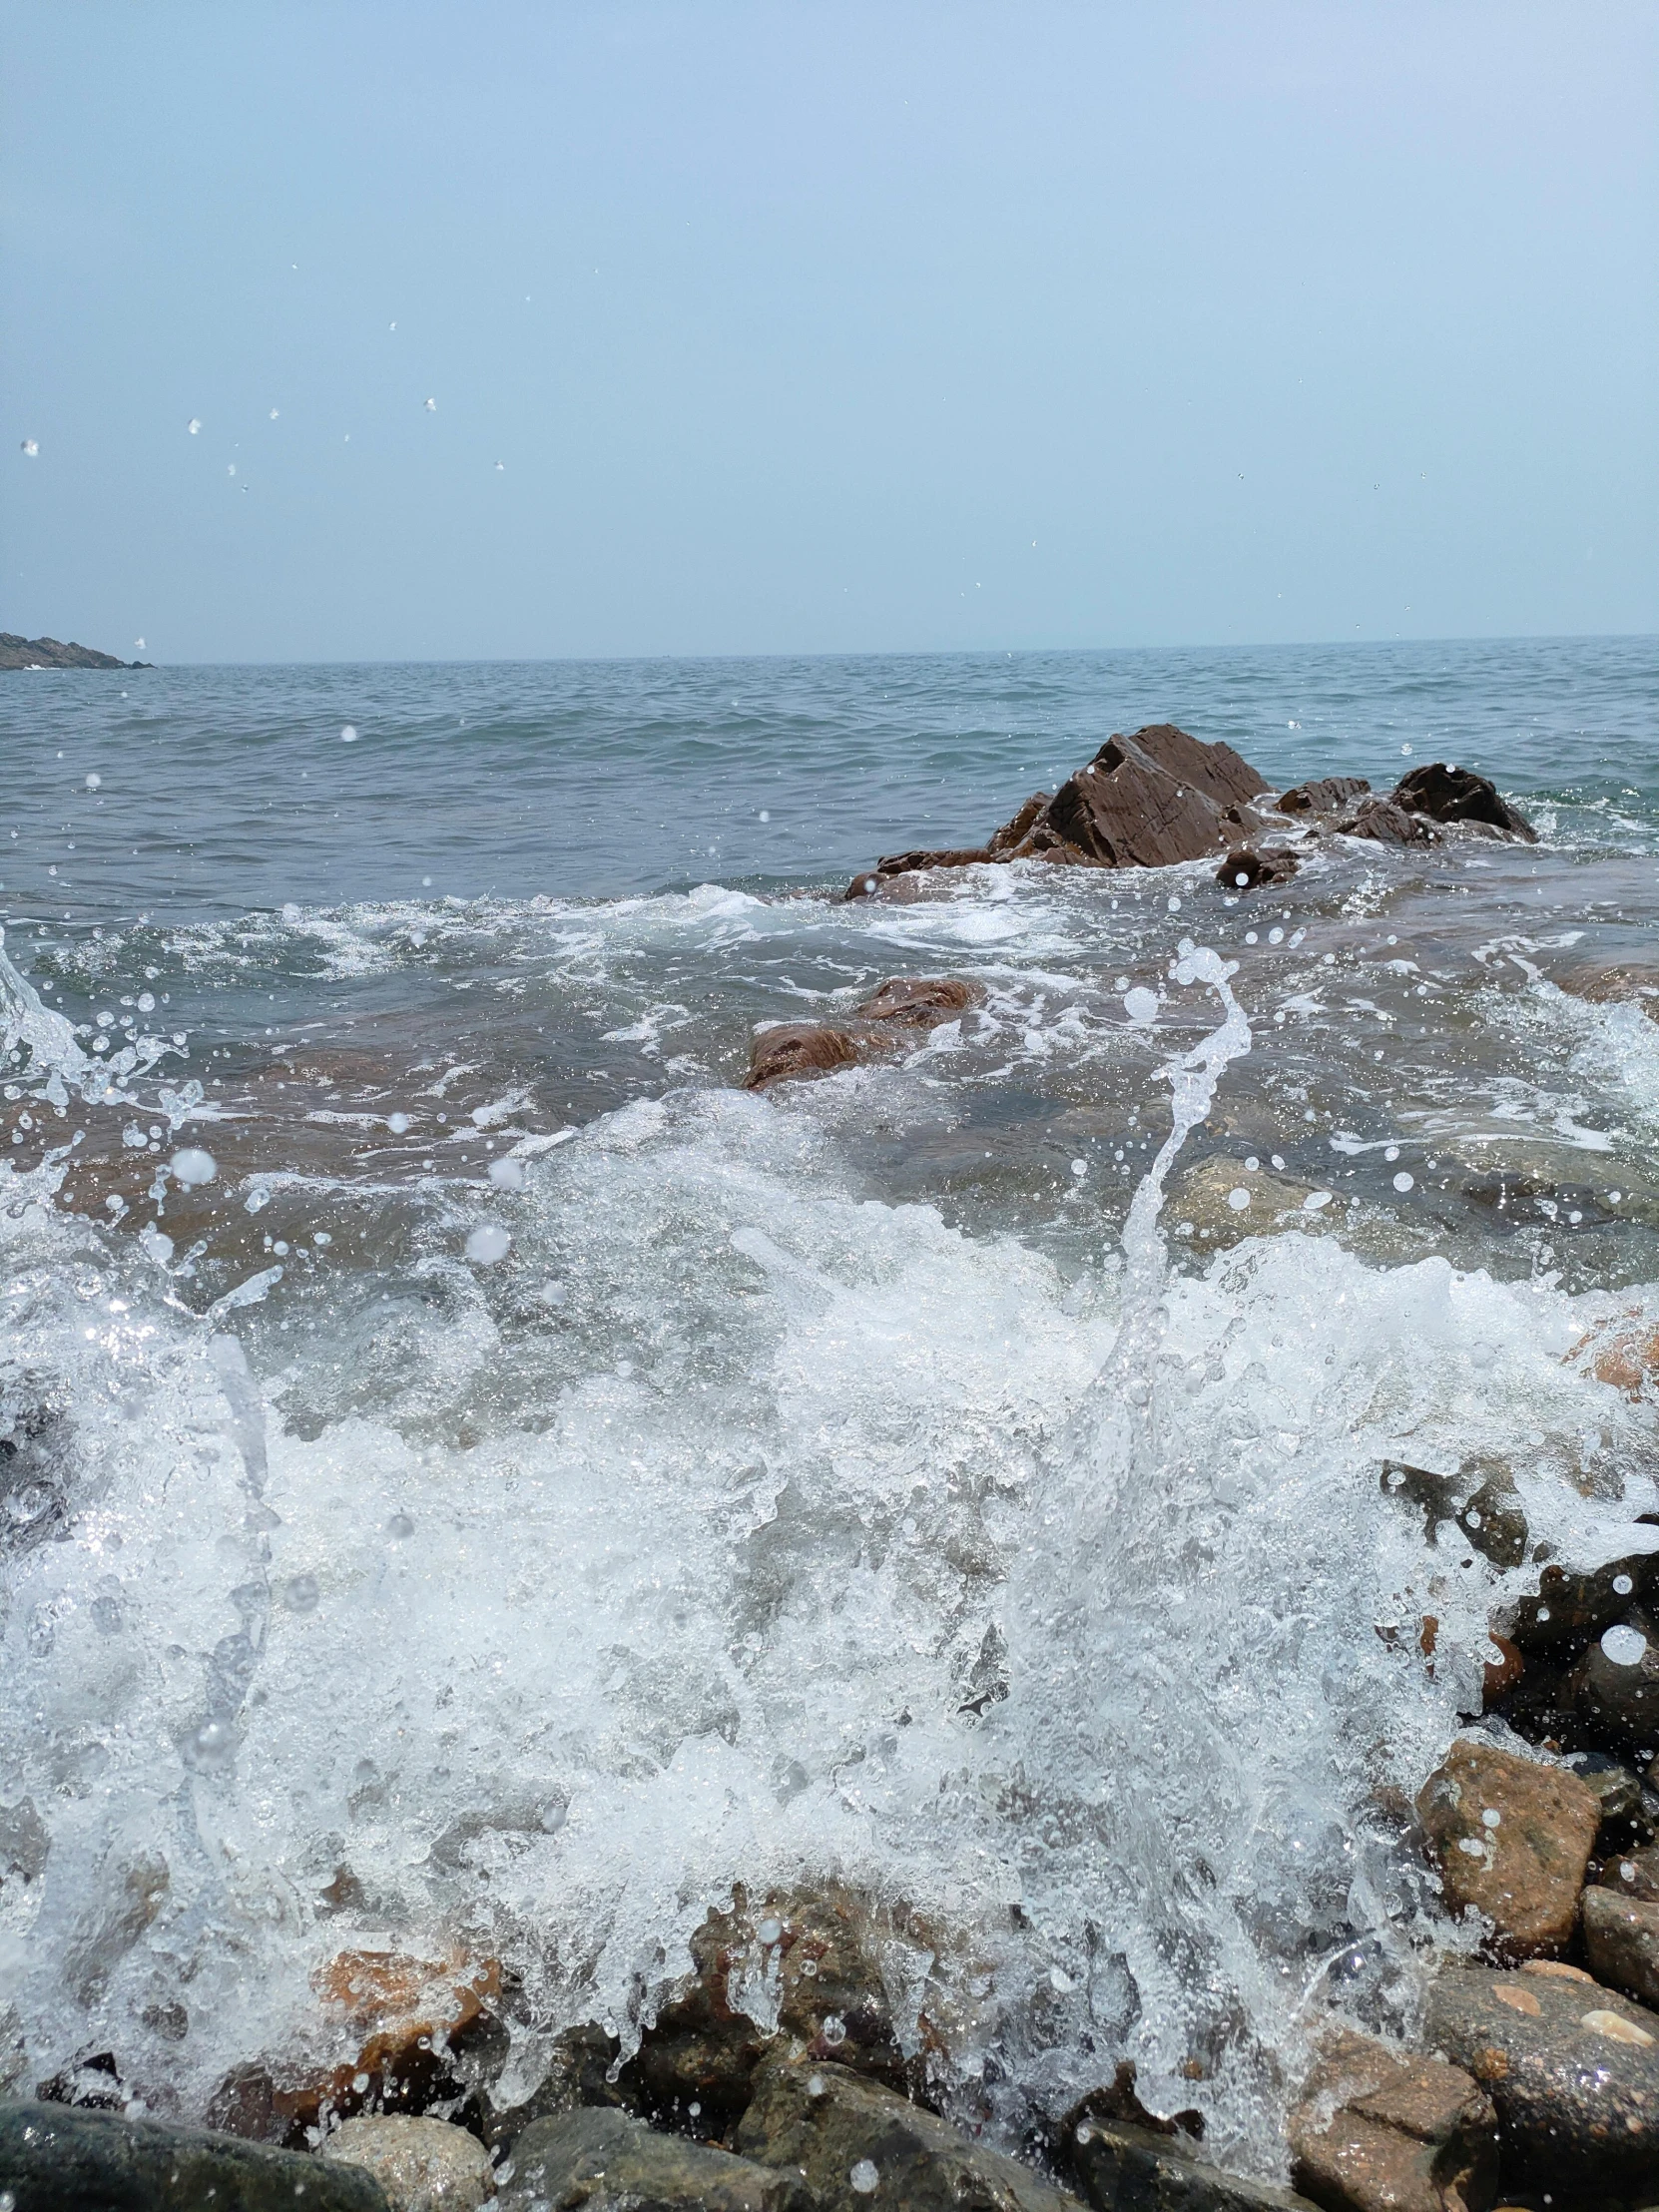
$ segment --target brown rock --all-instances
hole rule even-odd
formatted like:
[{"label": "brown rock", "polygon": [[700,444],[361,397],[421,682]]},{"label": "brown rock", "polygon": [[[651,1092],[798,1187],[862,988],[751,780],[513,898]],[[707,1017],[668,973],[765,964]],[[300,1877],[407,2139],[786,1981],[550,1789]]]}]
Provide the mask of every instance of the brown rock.
[{"label": "brown rock", "polygon": [[1565,1358],[1574,1364],[1588,1364],[1591,1375],[1635,1400],[1659,1379],[1659,1327],[1639,1312],[1633,1311],[1601,1323],[1578,1342]]},{"label": "brown rock", "polygon": [[1642,1902],[1659,1902],[1659,1845],[1650,1845],[1645,1848],[1616,1855],[1605,1863],[1598,1884],[1618,1896]]},{"label": "brown rock", "polygon": [[1166,724],[1111,739],[1090,765],[1063,783],[1013,855],[1066,845],[1086,863],[1105,866],[1158,865],[1199,858],[1230,841],[1224,816],[1267,789],[1264,781],[1229,746],[1203,743]]},{"label": "brown rock", "polygon": [[1493,1923],[1495,1944],[1503,1954],[1517,1958],[1558,1951],[1572,1939],[1579,1898],[1600,1818],[1599,1799],[1576,1775],[1529,1761],[1476,1738],[1458,1739],[1418,1794],[1416,1809],[1448,1910],[1459,1916],[1472,1908]]},{"label": "brown rock", "polygon": [[1659,2007],[1659,1903],[1619,1896],[1605,1886],[1586,1889],[1583,1900],[1583,1929],[1586,1954],[1599,1980],[1620,1988],[1646,2005]]},{"label": "brown rock", "polygon": [[1494,1661],[1486,1661],[1483,1670],[1483,1697],[1487,1709],[1514,1688],[1524,1675],[1526,1663],[1523,1655],[1512,1641],[1494,1631],[1489,1631],[1489,1638],[1499,1657]]},{"label": "brown rock", "polygon": [[1601,967],[1579,968],[1555,979],[1561,991],[1598,1003],[1636,1003],[1652,1019],[1659,1020],[1659,966],[1630,963],[1616,963]]},{"label": "brown rock", "polygon": [[1496,2107],[1509,2186],[1565,2184],[1571,2205],[1596,2205],[1659,2174],[1659,2016],[1601,1986],[1579,1968],[1537,1959],[1517,1970],[1447,1964],[1430,1985],[1425,2010],[1424,2039],[1474,2076]]},{"label": "brown rock", "polygon": [[1277,803],[1278,811],[1290,815],[1338,813],[1351,810],[1355,802],[1372,794],[1368,779],[1348,777],[1333,777],[1306,782],[1285,792]]},{"label": "brown rock", "polygon": [[659,2133],[615,2108],[581,2111],[534,2123],[514,2145],[492,2202],[500,2212],[573,2212],[579,2207],[588,2212],[820,2212],[800,2177],[676,2134]]},{"label": "brown rock", "polygon": [[1400,846],[1433,844],[1440,841],[1438,832],[1424,817],[1411,813],[1387,798],[1372,797],[1363,801],[1352,817],[1337,825],[1340,833]]},{"label": "brown rock", "polygon": [[1243,847],[1229,851],[1217,871],[1216,880],[1227,888],[1247,889],[1289,881],[1298,871],[1300,864],[1296,854],[1284,847],[1263,846],[1259,849]]},{"label": "brown rock", "polygon": [[1498,2169],[1496,2112],[1471,2075],[1439,2059],[1398,2051],[1371,2038],[1340,2029],[1331,2036],[1288,2123],[1296,2186],[1329,2212],[1484,2212],[1495,2194]]},{"label": "brown rock", "polygon": [[959,978],[890,978],[855,1009],[855,1019],[842,1027],[812,1023],[786,1023],[763,1030],[752,1041],[750,1069],[743,1087],[760,1091],[779,1081],[827,1073],[902,1048],[908,1038],[957,1018],[966,1008],[984,1001],[983,987]]},{"label": "brown rock", "polygon": [[1393,804],[1416,816],[1425,816],[1439,824],[1481,824],[1523,841],[1536,842],[1536,832],[1522,815],[1502,799],[1489,779],[1457,767],[1435,762],[1417,767],[1401,778],[1392,796]]},{"label": "brown rock", "polygon": [[857,1015],[867,1022],[881,1022],[927,1030],[953,1019],[969,1007],[983,1002],[985,994],[981,986],[959,978],[898,978],[883,982],[872,996],[857,1007]]},{"label": "brown rock", "polygon": [[826,1073],[857,1063],[861,1056],[857,1039],[845,1030],[815,1023],[781,1023],[761,1031],[752,1042],[750,1067],[744,1083],[746,1089],[759,1090],[783,1080]]}]

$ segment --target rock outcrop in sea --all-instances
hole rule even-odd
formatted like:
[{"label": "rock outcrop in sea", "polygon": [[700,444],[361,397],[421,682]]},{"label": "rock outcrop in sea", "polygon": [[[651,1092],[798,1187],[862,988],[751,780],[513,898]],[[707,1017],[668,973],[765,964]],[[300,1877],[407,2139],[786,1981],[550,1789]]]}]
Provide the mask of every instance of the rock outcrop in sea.
[{"label": "rock outcrop in sea", "polygon": [[154,665],[137,661],[130,663],[75,642],[64,643],[46,636],[30,640],[16,634],[0,632],[0,671],[36,669],[122,670],[147,668]]}]

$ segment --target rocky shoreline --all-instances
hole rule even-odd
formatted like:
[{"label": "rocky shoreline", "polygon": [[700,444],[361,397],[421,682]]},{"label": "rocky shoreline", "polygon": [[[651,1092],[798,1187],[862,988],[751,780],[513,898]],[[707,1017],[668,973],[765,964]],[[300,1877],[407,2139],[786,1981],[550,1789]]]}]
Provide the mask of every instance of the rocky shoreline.
[{"label": "rocky shoreline", "polygon": [[136,661],[131,663],[74,642],[64,643],[46,636],[30,640],[13,633],[0,633],[0,671],[37,671],[53,669],[102,670],[135,670],[149,668],[152,664]]},{"label": "rocky shoreline", "polygon": [[[1449,1476],[1388,1460],[1377,1468],[1382,1494],[1422,1521],[1427,1546],[1468,1548],[1535,1585],[1493,1615],[1483,1698],[1414,1797],[1377,1809],[1439,1898],[1443,1940],[1420,1960],[1426,1989],[1418,2033],[1407,2043],[1367,2032],[1328,1994],[1312,2035],[1313,2065],[1288,2099],[1282,2187],[1222,2170],[1206,2155],[1201,2113],[1149,2111],[1125,2062],[1069,2112],[1015,2146],[994,2147],[952,2084],[941,2034],[923,2014],[903,2017],[880,1971],[881,1901],[823,1886],[711,1901],[687,1973],[659,2004],[630,2053],[598,2020],[567,2029],[539,2086],[515,2101],[504,2083],[520,1995],[500,1961],[454,1946],[438,1957],[342,1947],[314,1973],[310,2046],[227,2071],[199,2129],[165,2123],[116,2049],[89,2048],[60,2073],[0,2102],[0,2212],[71,2206],[263,2208],[299,2202],[326,2212],[713,2208],[713,2212],[849,2212],[863,2204],[1016,2212],[1645,2212],[1659,2203],[1659,1556],[1639,1549],[1592,1572],[1572,1571],[1535,1542],[1506,1471],[1484,1458]],[[1229,897],[1287,879],[1316,840],[1344,834],[1410,846],[1459,835],[1528,839],[1533,832],[1485,780],[1435,763],[1385,794],[1337,778],[1275,797],[1240,757],[1161,725],[1112,742],[1056,795],[1036,795],[983,849],[895,854],[849,886],[848,898],[916,897],[933,871],[1015,858],[1103,867],[1211,859]],[[747,1086],[755,1090],[896,1054],[973,1007],[976,986],[948,976],[887,981],[841,1022],[775,1025],[756,1036]],[[1633,1319],[1612,1323],[1567,1356],[1607,1385],[1646,1402],[1659,1379],[1659,1334]],[[0,1811],[0,1882],[30,1884],[45,1865],[46,1827],[28,1801]],[[330,1911],[361,1902],[350,1866],[341,1864],[325,1897]],[[1438,1625],[1427,1613],[1402,1632],[1431,1666]]]}]

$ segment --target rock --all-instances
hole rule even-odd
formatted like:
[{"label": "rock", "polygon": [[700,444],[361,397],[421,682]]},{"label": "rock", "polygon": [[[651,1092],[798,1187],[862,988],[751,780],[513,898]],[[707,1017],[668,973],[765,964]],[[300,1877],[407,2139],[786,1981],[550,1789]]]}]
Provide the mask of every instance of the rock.
[{"label": "rock", "polygon": [[1659,1378],[1659,1326],[1637,1311],[1610,1319],[1588,1333],[1566,1357],[1572,1364],[1587,1365],[1595,1379],[1637,1400]]},{"label": "rock", "polygon": [[806,2061],[767,2068],[736,2134],[737,2149],[748,2159],[801,2172],[821,2212],[859,2212],[859,2207],[896,2207],[905,2212],[1068,2212],[1076,2200],[1017,2160],[964,2137],[944,2121],[884,2087],[834,2064]]},{"label": "rock", "polygon": [[1372,797],[1363,801],[1352,816],[1337,825],[1340,833],[1400,846],[1433,844],[1440,841],[1439,834],[1426,819],[1399,806],[1386,797]]},{"label": "rock", "polygon": [[[1195,1242],[1219,1250],[1278,1226],[1290,1224],[1314,1234],[1337,1229],[1343,1221],[1343,1206],[1313,1186],[1263,1168],[1249,1169],[1244,1161],[1227,1155],[1212,1155],[1182,1175],[1165,1209],[1165,1219],[1180,1237],[1188,1227]],[[1246,1192],[1249,1204],[1236,1204],[1234,1192]]]},{"label": "rock", "polygon": [[1296,2184],[1328,2212],[1484,2212],[1497,2191],[1498,2155],[1495,2108],[1470,2074],[1441,2060],[1393,2049],[1370,2037],[1339,2029],[1329,2039],[1287,2124]]},{"label": "rock", "polygon": [[1449,1521],[1456,1526],[1460,1540],[1506,1570],[1520,1564],[1525,1557],[1529,1528],[1518,1501],[1512,1474],[1504,1467],[1481,1458],[1460,1468],[1455,1475],[1443,1475],[1398,1461],[1382,1462],[1381,1485],[1384,1494],[1423,1512],[1425,1539],[1437,1547],[1439,1526]]},{"label": "rock", "polygon": [[0,2199],[14,2212],[192,2212],[211,2205],[213,2212],[293,2212],[298,2199],[306,2212],[391,2212],[386,2196],[371,2175],[350,2166],[326,2166],[309,2157],[241,2141],[235,2137],[52,2104],[0,2102]]},{"label": "rock", "polygon": [[583,2207],[585,2212],[815,2212],[814,2202],[799,2177],[678,2135],[657,2133],[640,2120],[616,2109],[589,2109],[533,2124],[518,2140],[498,2172],[500,2212],[544,2212],[551,2207]]},{"label": "rock", "polygon": [[1485,1662],[1483,1668],[1483,1710],[1489,1711],[1518,1686],[1526,1671],[1526,1660],[1514,1643],[1495,1631],[1489,1631],[1489,1640],[1498,1657]]},{"label": "rock", "polygon": [[37,1880],[44,1869],[51,1850],[50,1835],[31,1798],[24,1798],[12,1807],[0,1806],[0,1888],[10,1879],[27,1885]]},{"label": "rock", "polygon": [[1306,782],[1285,792],[1277,803],[1278,811],[1287,815],[1330,814],[1352,811],[1355,802],[1371,794],[1372,787],[1366,778],[1333,777]]},{"label": "rock", "polygon": [[1659,1903],[1617,1895],[1606,1887],[1590,1887],[1584,1892],[1582,1912],[1585,1952],[1598,1979],[1621,1989],[1647,2006],[1659,2007]]},{"label": "rock", "polygon": [[958,978],[890,978],[855,1009],[852,1019],[843,1027],[810,1023],[780,1024],[761,1031],[752,1042],[750,1069],[743,1087],[758,1091],[782,1080],[826,1073],[903,1049],[913,1038],[954,1019],[971,1006],[982,1003],[985,994],[981,985]]},{"label": "rock", "polygon": [[338,1953],[311,1977],[344,2055],[333,2061],[258,2062],[234,2068],[217,2087],[207,2109],[211,2125],[256,2140],[295,2145],[331,2120],[394,2106],[411,2115],[466,2094],[475,2073],[500,2054],[505,2032],[490,2009],[500,1992],[500,1968],[493,1959],[479,1964],[458,1951],[442,1962],[423,1961],[402,1953],[349,1950]]},{"label": "rock", "polygon": [[1598,1003],[1635,1003],[1652,1019],[1659,1020],[1659,966],[1630,963],[1615,963],[1602,967],[1587,967],[1576,969],[1555,979],[1561,991]]},{"label": "rock", "polygon": [[918,848],[880,857],[874,870],[865,870],[853,877],[842,897],[847,901],[876,895],[895,878],[910,873],[957,867],[986,862],[1005,855],[992,853],[987,847],[970,848]]},{"label": "rock", "polygon": [[1649,1554],[1636,1554],[1618,1559],[1591,1573],[1574,1572],[1553,1564],[1546,1565],[1540,1575],[1537,1598],[1522,1600],[1505,1624],[1506,1632],[1523,1651],[1543,1653],[1567,1649],[1600,1636],[1645,1592],[1653,1565]]},{"label": "rock", "polygon": [[1071,2168],[1089,2204],[1101,2212],[1313,2212],[1308,2198],[1293,2191],[1232,2175],[1186,2153],[1169,2135],[1127,2121],[1084,2119],[1071,2128],[1066,2147]]},{"label": "rock", "polygon": [[[782,2039],[809,2054],[904,2088],[908,2081],[881,1978],[875,1931],[864,1908],[848,1893],[830,1889],[821,1893],[772,1893],[759,1902],[740,1892],[730,1912],[712,1913],[690,1939],[695,1970],[667,2002],[619,2078],[625,2095],[651,2116],[678,2121],[694,2100],[706,2125],[724,2126],[746,2107],[757,2070]],[[746,1997],[758,2013],[775,2017],[776,2029],[763,2025],[736,2001]]]},{"label": "rock", "polygon": [[488,2109],[483,2118],[482,2133],[486,2147],[511,2144],[532,2122],[561,2116],[586,2106],[627,2106],[630,2096],[610,2074],[621,2045],[597,2023],[587,2022],[567,2030],[556,2039],[551,2062],[542,2080],[524,2101],[515,2106]]},{"label": "rock", "polygon": [[1532,1762],[1475,1737],[1457,1740],[1417,1796],[1416,1809],[1448,1911],[1459,1916],[1472,1909],[1492,1922],[1497,1947],[1511,1958],[1561,1950],[1570,1942],[1576,1926],[1579,1895],[1600,1820],[1599,1799],[1572,1773]]},{"label": "rock", "polygon": [[1578,1709],[1596,1730],[1599,1740],[1644,1747],[1639,1754],[1645,1766],[1659,1743],[1659,1632],[1647,1611],[1633,1607],[1589,1646],[1568,1679]]},{"label": "rock", "polygon": [[483,2144],[463,2128],[430,2118],[388,2115],[347,2119],[320,2147],[323,2159],[365,2171],[378,2182],[392,2212],[475,2212],[492,2195],[494,2186],[489,2156]]},{"label": "rock", "polygon": [[1644,1902],[1659,1902],[1659,1845],[1650,1845],[1644,1849],[1621,1854],[1609,1859],[1603,1868],[1598,1884],[1616,1895]]},{"label": "rock", "polygon": [[1600,2201],[1593,2193],[1633,2187],[1659,2173],[1659,2016],[1600,1986],[1580,1969],[1555,1962],[1535,1961],[1512,1973],[1487,1967],[1447,1965],[1427,1992],[1424,2039],[1474,2076],[1497,2109],[1506,2173],[1548,2188],[1553,2179],[1570,2184],[1572,2205]]},{"label": "rock", "polygon": [[1297,855],[1285,847],[1264,846],[1259,849],[1244,847],[1229,851],[1217,871],[1216,880],[1225,887],[1232,889],[1249,889],[1286,882],[1297,874],[1300,864]]},{"label": "rock", "polygon": [[0,671],[36,668],[121,670],[142,668],[151,665],[138,662],[130,664],[72,641],[65,644],[45,636],[32,640],[10,633],[0,633]]},{"label": "rock", "polygon": [[1425,816],[1439,824],[1480,824],[1526,842],[1537,842],[1535,830],[1520,813],[1503,800],[1489,779],[1458,767],[1435,763],[1416,767],[1400,779],[1391,798],[1394,805],[1414,815]]}]

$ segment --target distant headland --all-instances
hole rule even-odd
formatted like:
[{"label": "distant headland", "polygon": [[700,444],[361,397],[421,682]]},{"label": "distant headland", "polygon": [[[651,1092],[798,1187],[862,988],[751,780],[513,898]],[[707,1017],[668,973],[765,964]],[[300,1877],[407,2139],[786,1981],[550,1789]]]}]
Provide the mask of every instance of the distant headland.
[{"label": "distant headland", "polygon": [[115,670],[146,668],[155,665],[141,662],[128,663],[72,641],[66,644],[45,636],[30,640],[14,634],[0,632],[0,670],[55,669],[82,669]]}]

